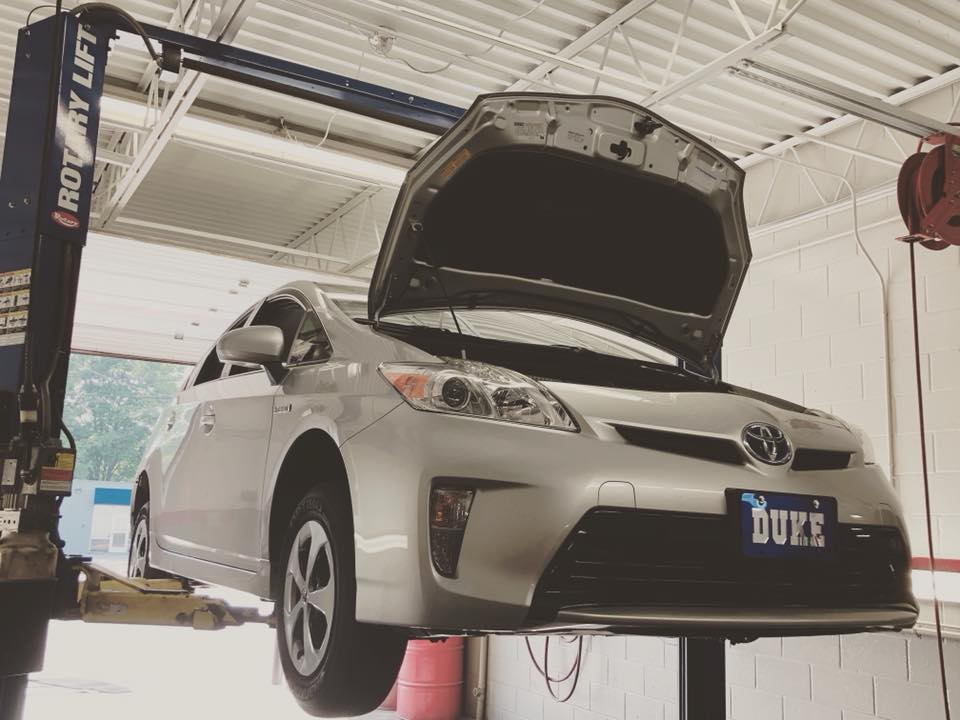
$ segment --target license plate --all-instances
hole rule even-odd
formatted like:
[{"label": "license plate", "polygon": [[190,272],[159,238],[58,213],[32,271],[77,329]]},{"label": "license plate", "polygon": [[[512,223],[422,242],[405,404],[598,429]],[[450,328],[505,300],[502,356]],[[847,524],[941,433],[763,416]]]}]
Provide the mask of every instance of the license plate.
[{"label": "license plate", "polygon": [[815,557],[829,555],[833,550],[837,521],[837,506],[835,498],[828,497],[740,490],[730,490],[728,494],[728,506],[737,518],[742,551],[745,556],[771,558],[794,557]]}]

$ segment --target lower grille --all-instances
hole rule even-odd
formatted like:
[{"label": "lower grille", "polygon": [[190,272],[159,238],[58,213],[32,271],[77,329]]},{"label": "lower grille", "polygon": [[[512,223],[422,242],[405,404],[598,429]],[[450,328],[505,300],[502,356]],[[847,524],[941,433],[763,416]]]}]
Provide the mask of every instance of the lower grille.
[{"label": "lower grille", "polygon": [[833,555],[822,558],[752,559],[741,556],[737,528],[726,516],[604,508],[597,508],[583,517],[551,562],[536,588],[530,616],[531,623],[550,622],[561,608],[575,606],[642,606],[671,605],[733,607],[852,607],[912,601],[908,581],[909,550],[899,530],[891,527],[839,525]]}]

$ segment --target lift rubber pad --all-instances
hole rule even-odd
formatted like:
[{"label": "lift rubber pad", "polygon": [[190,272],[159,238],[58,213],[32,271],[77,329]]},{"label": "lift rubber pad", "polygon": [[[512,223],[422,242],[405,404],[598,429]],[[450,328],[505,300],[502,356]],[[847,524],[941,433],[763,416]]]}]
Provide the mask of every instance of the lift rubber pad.
[{"label": "lift rubber pad", "polygon": [[18,675],[42,670],[48,623],[52,612],[56,585],[56,579],[25,581],[0,581],[0,668],[0,676]]}]

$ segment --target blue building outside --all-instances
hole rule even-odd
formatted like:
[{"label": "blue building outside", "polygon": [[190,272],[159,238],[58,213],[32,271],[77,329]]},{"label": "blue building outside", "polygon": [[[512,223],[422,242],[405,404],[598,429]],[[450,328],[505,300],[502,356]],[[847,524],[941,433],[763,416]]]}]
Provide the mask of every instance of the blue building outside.
[{"label": "blue building outside", "polygon": [[65,552],[69,554],[111,554],[115,556],[125,554],[129,540],[129,510],[133,482],[99,482],[75,480],[72,495],[64,499],[61,509],[60,534],[66,544]]}]

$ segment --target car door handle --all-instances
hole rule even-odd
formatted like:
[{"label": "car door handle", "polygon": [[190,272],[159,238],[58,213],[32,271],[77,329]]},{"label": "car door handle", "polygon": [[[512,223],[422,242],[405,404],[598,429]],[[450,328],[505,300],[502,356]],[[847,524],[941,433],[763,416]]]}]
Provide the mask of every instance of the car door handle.
[{"label": "car door handle", "polygon": [[206,411],[201,415],[200,422],[200,430],[206,434],[211,433],[214,428],[216,417],[215,413],[212,411]]}]

